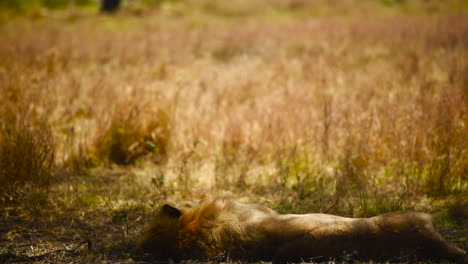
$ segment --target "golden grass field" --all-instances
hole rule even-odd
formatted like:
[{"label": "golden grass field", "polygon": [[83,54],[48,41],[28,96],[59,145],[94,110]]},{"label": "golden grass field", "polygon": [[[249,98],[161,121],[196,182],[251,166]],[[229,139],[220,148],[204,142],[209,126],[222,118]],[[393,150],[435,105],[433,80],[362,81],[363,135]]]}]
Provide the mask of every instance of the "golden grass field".
[{"label": "golden grass field", "polygon": [[[445,237],[462,248],[468,250],[468,3],[462,0],[438,1],[405,1],[399,4],[384,4],[378,1],[343,0],[339,1],[268,0],[227,2],[192,0],[169,2],[151,10],[129,5],[114,15],[100,15],[94,9],[34,10],[19,17],[5,16],[0,25],[0,194],[0,262],[85,263],[137,263],[142,260],[134,253],[133,242],[155,208],[166,202],[179,204],[212,196],[222,196],[266,205],[284,213],[324,212],[347,216],[370,216],[385,212],[410,209],[433,213]],[[91,247],[68,252],[55,250],[75,247],[88,239]],[[52,254],[33,259],[47,252]]]}]

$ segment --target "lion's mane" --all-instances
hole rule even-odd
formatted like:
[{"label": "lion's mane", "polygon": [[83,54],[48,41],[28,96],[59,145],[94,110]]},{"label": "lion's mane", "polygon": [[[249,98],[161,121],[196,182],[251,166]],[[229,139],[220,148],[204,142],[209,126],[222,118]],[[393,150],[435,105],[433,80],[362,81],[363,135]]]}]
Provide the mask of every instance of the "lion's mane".
[{"label": "lion's mane", "polygon": [[[252,230],[240,222],[239,216],[242,211],[249,210],[234,202],[224,199],[213,199],[205,202],[195,208],[184,211],[182,216],[178,219],[174,219],[165,216],[163,211],[158,212],[147,229],[137,243],[138,248],[161,248],[160,257],[168,257],[179,256],[180,258],[205,259],[218,259],[226,256],[226,254],[233,257],[238,256],[245,255],[248,249],[249,245],[253,245],[255,241],[259,241],[261,235],[256,230]],[[158,245],[157,241],[162,241],[165,245]]]}]

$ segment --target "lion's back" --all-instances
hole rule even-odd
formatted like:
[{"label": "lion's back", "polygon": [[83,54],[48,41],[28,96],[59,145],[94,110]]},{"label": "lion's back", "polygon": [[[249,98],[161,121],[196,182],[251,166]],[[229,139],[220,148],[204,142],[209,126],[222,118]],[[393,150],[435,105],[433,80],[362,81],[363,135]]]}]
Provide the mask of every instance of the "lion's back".
[{"label": "lion's back", "polygon": [[245,204],[237,202],[231,201],[232,205],[228,210],[224,212],[230,215],[235,215],[240,224],[252,224],[257,223],[266,219],[274,217],[278,215],[278,213],[272,209],[262,205],[256,204]]}]

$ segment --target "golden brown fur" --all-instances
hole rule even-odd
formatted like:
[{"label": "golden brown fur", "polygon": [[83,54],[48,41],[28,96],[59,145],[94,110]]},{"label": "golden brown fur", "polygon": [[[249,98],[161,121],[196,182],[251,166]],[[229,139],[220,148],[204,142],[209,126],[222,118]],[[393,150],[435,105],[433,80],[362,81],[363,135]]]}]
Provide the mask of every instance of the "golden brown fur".
[{"label": "golden brown fur", "polygon": [[199,206],[184,212],[167,205],[163,206],[137,242],[137,247],[146,251],[159,258],[186,259],[218,259],[226,257],[237,259],[291,261],[334,258],[341,257],[345,254],[352,254],[353,258],[364,259],[388,259],[392,260],[410,256],[421,258],[439,258],[462,262],[466,252],[451,245],[438,233],[430,215],[416,212],[393,212],[369,218],[348,218],[323,214],[281,215],[264,206],[252,204],[244,204],[224,199],[216,199],[204,202]]}]

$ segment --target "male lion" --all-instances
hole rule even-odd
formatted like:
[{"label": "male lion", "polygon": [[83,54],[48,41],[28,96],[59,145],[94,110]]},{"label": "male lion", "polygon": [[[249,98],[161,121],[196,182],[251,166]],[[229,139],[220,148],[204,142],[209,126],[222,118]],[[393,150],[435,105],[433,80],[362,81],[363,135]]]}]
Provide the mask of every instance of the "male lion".
[{"label": "male lion", "polygon": [[262,205],[244,204],[224,199],[213,199],[205,202],[195,208],[182,211],[166,204],[159,211],[137,242],[137,247],[158,258],[171,258],[176,261],[184,259],[213,260],[225,258],[252,260],[295,261],[322,260],[341,257],[348,253],[354,258],[362,260],[375,259],[396,260],[408,257],[415,257],[425,259],[445,259],[466,264],[468,259],[464,251],[448,243],[437,231],[432,218],[429,214],[408,211],[388,213],[369,218],[349,218],[317,213],[300,215],[292,214],[282,215]]}]

